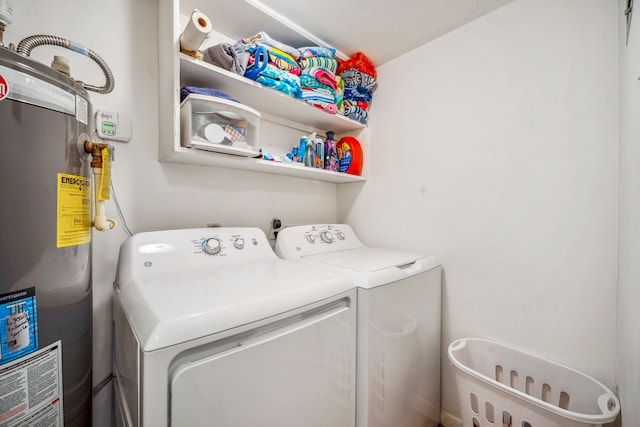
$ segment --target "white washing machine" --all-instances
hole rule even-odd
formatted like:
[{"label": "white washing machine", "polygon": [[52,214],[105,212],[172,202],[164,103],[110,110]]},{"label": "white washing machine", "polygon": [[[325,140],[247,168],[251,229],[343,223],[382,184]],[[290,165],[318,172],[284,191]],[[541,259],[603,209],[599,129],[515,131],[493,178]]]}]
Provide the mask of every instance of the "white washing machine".
[{"label": "white washing machine", "polygon": [[431,256],[366,247],[358,238],[350,226],[342,224],[287,227],[278,233],[275,252],[282,258],[344,274],[351,278],[358,287],[357,366],[357,408],[356,423],[358,427],[436,427],[440,420],[440,351],[441,317],[441,268],[438,260]]},{"label": "white washing machine", "polygon": [[113,298],[114,335],[114,365],[117,424],[133,426],[300,427],[353,427],[355,423],[355,399],[356,291],[351,281],[342,275],[282,260],[275,255],[264,233],[258,228],[206,228],[141,233],[130,238],[121,246]]}]

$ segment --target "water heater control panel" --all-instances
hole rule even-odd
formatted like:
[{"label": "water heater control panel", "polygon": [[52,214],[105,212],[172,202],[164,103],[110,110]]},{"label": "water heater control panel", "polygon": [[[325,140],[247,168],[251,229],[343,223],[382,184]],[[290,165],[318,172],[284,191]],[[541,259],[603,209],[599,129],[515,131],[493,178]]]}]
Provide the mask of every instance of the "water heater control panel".
[{"label": "water heater control panel", "polygon": [[131,140],[132,132],[132,122],[130,117],[126,114],[110,110],[99,109],[95,114],[96,132],[101,139],[108,140],[113,140],[123,142],[127,142]]}]

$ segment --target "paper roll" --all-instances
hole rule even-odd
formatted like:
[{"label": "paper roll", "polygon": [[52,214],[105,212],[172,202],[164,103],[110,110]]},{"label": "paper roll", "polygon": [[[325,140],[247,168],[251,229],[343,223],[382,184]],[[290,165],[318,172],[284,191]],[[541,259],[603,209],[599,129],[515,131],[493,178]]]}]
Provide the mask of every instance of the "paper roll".
[{"label": "paper roll", "polygon": [[205,40],[208,38],[212,30],[212,24],[208,17],[197,9],[194,9],[190,17],[186,27],[180,36],[180,49],[186,51],[197,51]]}]

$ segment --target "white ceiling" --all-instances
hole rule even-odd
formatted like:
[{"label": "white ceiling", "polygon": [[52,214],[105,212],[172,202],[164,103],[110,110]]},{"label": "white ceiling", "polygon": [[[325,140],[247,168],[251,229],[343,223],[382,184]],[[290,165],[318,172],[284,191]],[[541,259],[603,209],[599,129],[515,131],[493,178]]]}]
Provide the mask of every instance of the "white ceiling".
[{"label": "white ceiling", "polygon": [[513,0],[325,0],[317,2],[282,0],[259,0],[259,2],[283,17],[297,24],[347,56],[359,51],[363,52],[378,66],[393,59],[508,3]]}]

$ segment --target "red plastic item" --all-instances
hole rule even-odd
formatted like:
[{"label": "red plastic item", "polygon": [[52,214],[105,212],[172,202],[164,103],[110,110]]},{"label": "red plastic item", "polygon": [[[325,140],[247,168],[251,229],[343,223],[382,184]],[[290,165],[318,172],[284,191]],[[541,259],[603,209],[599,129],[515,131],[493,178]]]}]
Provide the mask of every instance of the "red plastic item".
[{"label": "red plastic item", "polygon": [[363,154],[361,146],[359,142],[355,137],[350,136],[346,136],[341,138],[336,145],[336,149],[338,153],[339,163],[339,171],[354,175],[360,175],[362,171],[363,159]]}]

